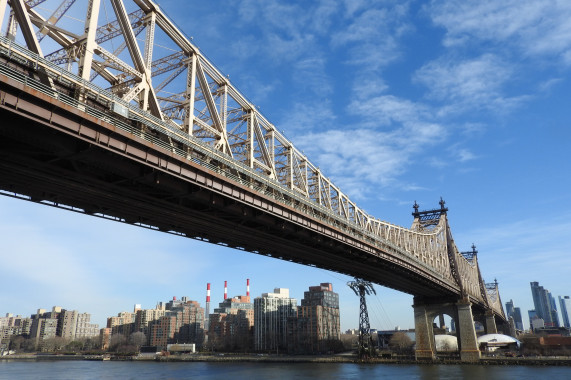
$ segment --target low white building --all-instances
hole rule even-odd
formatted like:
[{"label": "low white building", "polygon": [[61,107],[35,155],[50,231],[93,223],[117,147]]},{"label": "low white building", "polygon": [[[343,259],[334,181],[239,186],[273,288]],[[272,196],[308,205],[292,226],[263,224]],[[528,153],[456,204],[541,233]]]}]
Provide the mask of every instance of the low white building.
[{"label": "low white building", "polygon": [[505,335],[501,334],[486,334],[478,337],[477,342],[479,347],[481,347],[481,350],[485,350],[489,352],[493,352],[499,348],[514,349],[518,349],[520,345],[520,341],[510,336]]}]

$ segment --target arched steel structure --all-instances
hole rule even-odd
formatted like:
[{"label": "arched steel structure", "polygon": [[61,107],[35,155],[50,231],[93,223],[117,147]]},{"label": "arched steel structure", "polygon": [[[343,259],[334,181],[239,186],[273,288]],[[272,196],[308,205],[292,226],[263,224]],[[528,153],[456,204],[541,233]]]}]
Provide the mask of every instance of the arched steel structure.
[{"label": "arched steel structure", "polygon": [[[15,193],[46,203],[47,194],[59,195],[64,202],[52,201],[52,205],[66,203],[77,211],[114,218],[126,222],[158,228],[190,237],[201,238],[217,228],[216,241],[238,248],[339,271],[413,294],[428,297],[459,295],[505,319],[497,289],[485,285],[480,272],[476,255],[469,257],[460,252],[454,243],[443,202],[439,210],[419,211],[416,204],[412,228],[401,227],[370,216],[356,205],[271,123],[205,56],[153,1],[91,0],[0,0],[1,35],[0,40],[1,114],[26,126],[19,131],[7,123],[0,127],[4,141],[1,167],[5,175],[0,184],[4,194]],[[232,203],[239,212],[224,230],[218,223],[189,221],[175,209],[154,221],[172,198],[180,205],[191,207]],[[136,197],[134,181],[140,190],[169,185],[171,193],[156,200],[158,206],[145,212],[143,198],[129,210],[114,213],[112,209],[130,202],[117,202],[107,195],[114,191],[126,199]],[[85,179],[82,188],[106,189],[98,194],[102,207],[90,204],[87,197],[66,191],[72,185],[66,182],[71,171]],[[290,228],[300,245],[297,253],[288,256],[286,243],[280,249],[273,247],[269,234],[278,232]],[[252,218],[265,219],[268,238],[251,245],[238,235],[261,224]],[[60,181],[50,185],[36,163],[42,161]],[[105,161],[111,154],[129,161],[120,169]],[[188,200],[201,191],[206,189],[209,193],[200,202]],[[87,169],[100,173],[99,177],[87,179]],[[24,159],[25,149],[17,150],[11,146],[30,147],[29,156]],[[84,158],[97,153],[98,163]],[[56,129],[62,142],[58,144],[54,136]],[[224,219],[219,209],[213,218]],[[37,179],[32,190],[31,178]],[[42,187],[41,195],[33,192]]]}]

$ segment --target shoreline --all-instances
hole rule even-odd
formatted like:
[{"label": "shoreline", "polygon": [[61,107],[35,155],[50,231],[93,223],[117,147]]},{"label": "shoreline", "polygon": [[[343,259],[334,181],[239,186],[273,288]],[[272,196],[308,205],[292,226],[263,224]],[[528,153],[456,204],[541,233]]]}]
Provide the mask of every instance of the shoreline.
[{"label": "shoreline", "polygon": [[480,361],[473,363],[462,362],[454,359],[439,359],[432,361],[419,361],[412,359],[403,359],[393,358],[389,359],[375,358],[368,361],[360,361],[353,355],[303,356],[273,355],[243,355],[235,354],[213,355],[195,354],[173,355],[164,356],[156,355],[123,356],[101,355],[74,355],[52,354],[45,355],[29,354],[14,354],[0,357],[0,361],[33,361],[56,360],[118,361],[191,362],[215,362],[219,363],[246,362],[275,363],[347,363],[376,365],[374,364],[421,365],[514,365],[523,366],[571,366],[571,357],[536,357],[532,358],[512,357],[484,357]]}]

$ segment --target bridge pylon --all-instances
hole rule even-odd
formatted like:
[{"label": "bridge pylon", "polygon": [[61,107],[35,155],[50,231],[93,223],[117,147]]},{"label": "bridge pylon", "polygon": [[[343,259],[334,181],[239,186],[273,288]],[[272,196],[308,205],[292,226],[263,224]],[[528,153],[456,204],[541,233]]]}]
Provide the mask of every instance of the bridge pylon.
[{"label": "bridge pylon", "polygon": [[433,326],[433,320],[438,316],[445,314],[449,315],[455,322],[456,330],[456,334],[461,361],[468,362],[474,362],[479,360],[480,356],[474,324],[474,318],[472,310],[472,304],[467,298],[463,298],[457,301],[450,299],[427,299],[420,297],[415,297],[413,306],[415,321],[416,347],[415,355],[417,360],[435,360],[437,355]]},{"label": "bridge pylon", "polygon": [[374,356],[375,356],[375,349],[370,332],[370,326],[366,302],[366,295],[377,294],[373,287],[372,283],[361,279],[356,278],[355,281],[348,282],[347,285],[354,291],[356,295],[360,297],[360,307],[359,330],[359,334],[358,355],[360,360],[366,360]]}]

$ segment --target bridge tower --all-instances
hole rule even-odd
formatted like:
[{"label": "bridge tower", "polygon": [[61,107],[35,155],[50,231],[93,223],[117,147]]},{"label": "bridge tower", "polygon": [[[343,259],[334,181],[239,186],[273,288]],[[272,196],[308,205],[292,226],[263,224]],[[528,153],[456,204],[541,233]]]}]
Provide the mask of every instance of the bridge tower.
[{"label": "bridge tower", "polygon": [[[414,220],[411,229],[421,232],[429,232],[444,224],[446,229],[446,250],[448,254],[448,263],[453,278],[459,286],[460,292],[453,296],[435,298],[423,297],[414,297],[414,310],[416,341],[416,350],[415,354],[417,359],[432,360],[436,358],[436,349],[433,326],[433,321],[438,315],[442,321],[442,314],[447,314],[455,320],[456,332],[461,360],[467,362],[479,361],[480,357],[474,323],[474,318],[471,301],[460,272],[459,262],[455,254],[455,247],[447,225],[446,216],[448,209],[445,205],[445,201],[441,198],[439,204],[441,208],[419,212],[419,205],[415,202],[413,206],[414,210],[413,214]],[[477,252],[473,244],[471,252],[460,253],[467,261],[475,263]],[[480,277],[480,285],[484,284]],[[487,317],[487,321],[494,318]]]},{"label": "bridge tower", "polygon": [[371,282],[356,278],[355,281],[348,282],[347,285],[354,291],[356,295],[360,297],[360,307],[359,330],[359,342],[358,351],[359,359],[367,359],[375,355],[375,351],[370,332],[370,326],[366,302],[366,295],[376,294]]}]

